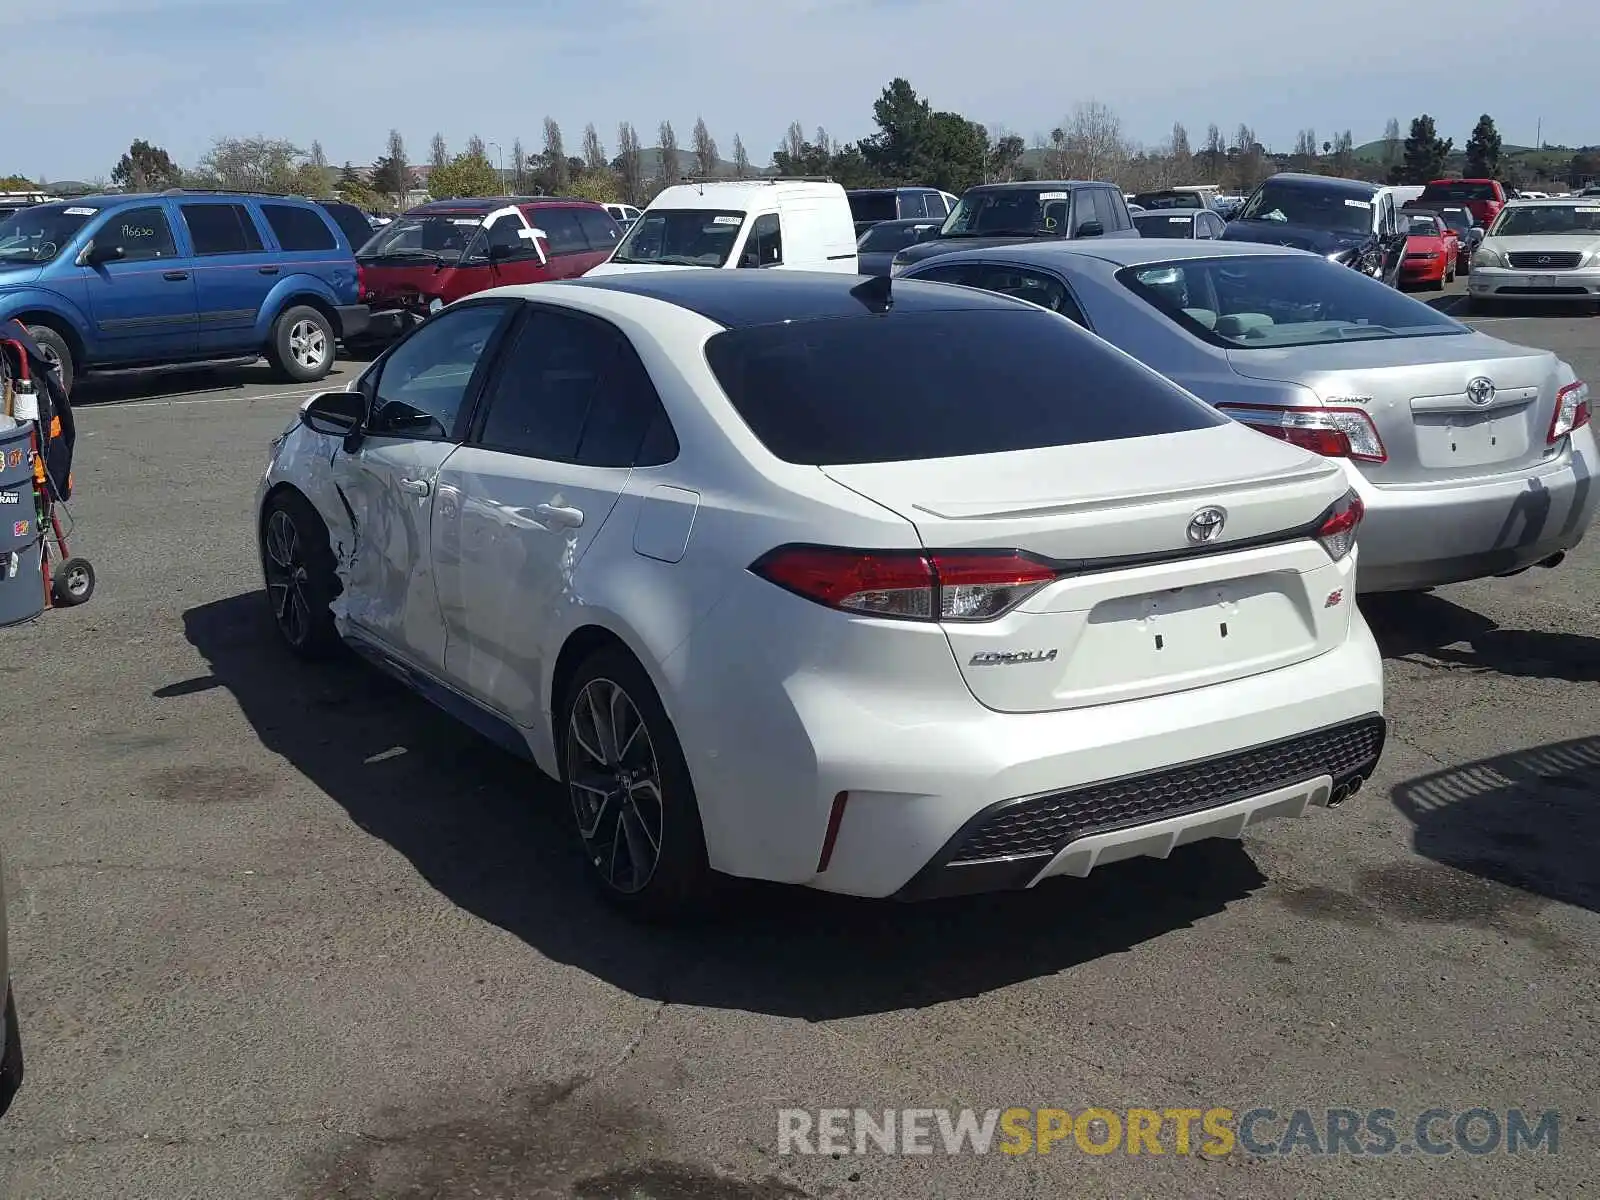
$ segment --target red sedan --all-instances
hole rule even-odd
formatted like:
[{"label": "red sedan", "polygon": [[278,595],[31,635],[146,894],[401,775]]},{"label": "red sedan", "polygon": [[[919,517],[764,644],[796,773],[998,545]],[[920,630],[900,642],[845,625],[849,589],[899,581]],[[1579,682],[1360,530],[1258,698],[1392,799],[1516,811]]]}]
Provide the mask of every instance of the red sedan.
[{"label": "red sedan", "polygon": [[1420,213],[1406,213],[1411,222],[1400,277],[1401,286],[1421,284],[1438,291],[1455,279],[1460,247],[1459,235],[1436,215]]}]

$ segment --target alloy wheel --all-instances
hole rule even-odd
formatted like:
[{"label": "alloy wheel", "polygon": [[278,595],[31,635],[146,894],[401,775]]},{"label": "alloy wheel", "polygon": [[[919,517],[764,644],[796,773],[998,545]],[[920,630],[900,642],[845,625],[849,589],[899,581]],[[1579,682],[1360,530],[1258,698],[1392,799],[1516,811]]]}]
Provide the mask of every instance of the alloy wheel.
[{"label": "alloy wheel", "polygon": [[296,363],[307,370],[320,369],[328,355],[329,341],[326,331],[316,322],[309,320],[299,320],[291,328],[289,338],[289,351]]},{"label": "alloy wheel", "polygon": [[587,683],[577,696],[569,714],[565,753],[570,798],[579,833],[591,863],[608,886],[624,894],[638,893],[650,882],[660,861],[664,814],[660,768],[652,739],[640,712],[621,685],[600,677]]},{"label": "alloy wheel", "polygon": [[304,560],[299,532],[290,514],[278,508],[269,517],[264,537],[265,559],[268,594],[275,620],[283,636],[293,646],[302,646],[309,636],[311,627],[311,608],[306,593],[309,576]]}]

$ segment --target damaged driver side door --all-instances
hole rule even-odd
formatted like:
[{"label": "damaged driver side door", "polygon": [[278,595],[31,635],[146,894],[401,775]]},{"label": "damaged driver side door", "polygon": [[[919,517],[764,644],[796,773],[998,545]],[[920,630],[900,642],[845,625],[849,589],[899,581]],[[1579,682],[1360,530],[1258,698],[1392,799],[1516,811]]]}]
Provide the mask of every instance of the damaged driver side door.
[{"label": "damaged driver side door", "polygon": [[432,317],[376,363],[360,383],[367,400],[368,421],[353,449],[339,454],[333,472],[353,524],[353,547],[342,569],[343,594],[340,602],[350,635],[429,673],[443,672],[445,633],[429,548],[438,471],[457,447],[510,305],[503,300],[467,301]]}]

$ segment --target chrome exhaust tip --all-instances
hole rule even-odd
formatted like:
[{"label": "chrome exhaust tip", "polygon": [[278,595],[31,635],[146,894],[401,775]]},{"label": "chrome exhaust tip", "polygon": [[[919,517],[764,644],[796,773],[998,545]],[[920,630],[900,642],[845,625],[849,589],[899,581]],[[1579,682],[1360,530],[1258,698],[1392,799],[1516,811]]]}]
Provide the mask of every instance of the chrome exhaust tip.
[{"label": "chrome exhaust tip", "polygon": [[1335,787],[1331,793],[1327,805],[1331,809],[1341,805],[1358,791],[1364,782],[1363,777],[1357,776],[1350,780]]}]

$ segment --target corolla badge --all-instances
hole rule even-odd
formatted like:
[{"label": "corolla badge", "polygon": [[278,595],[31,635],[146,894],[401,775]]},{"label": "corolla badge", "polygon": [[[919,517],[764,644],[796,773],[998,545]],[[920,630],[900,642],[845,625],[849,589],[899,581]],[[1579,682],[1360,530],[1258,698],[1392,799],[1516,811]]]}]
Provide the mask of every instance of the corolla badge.
[{"label": "corolla badge", "polygon": [[1190,518],[1187,528],[1187,539],[1194,544],[1204,544],[1214,541],[1221,535],[1227,515],[1223,509],[1214,506],[1201,509]]},{"label": "corolla badge", "polygon": [[969,662],[969,666],[1000,666],[1050,662],[1056,660],[1058,653],[1057,649],[1005,652],[980,652],[973,655]]},{"label": "corolla badge", "polygon": [[1485,377],[1476,377],[1467,384],[1466,395],[1469,402],[1476,406],[1483,407],[1492,403],[1496,395],[1496,388],[1493,381]]}]

